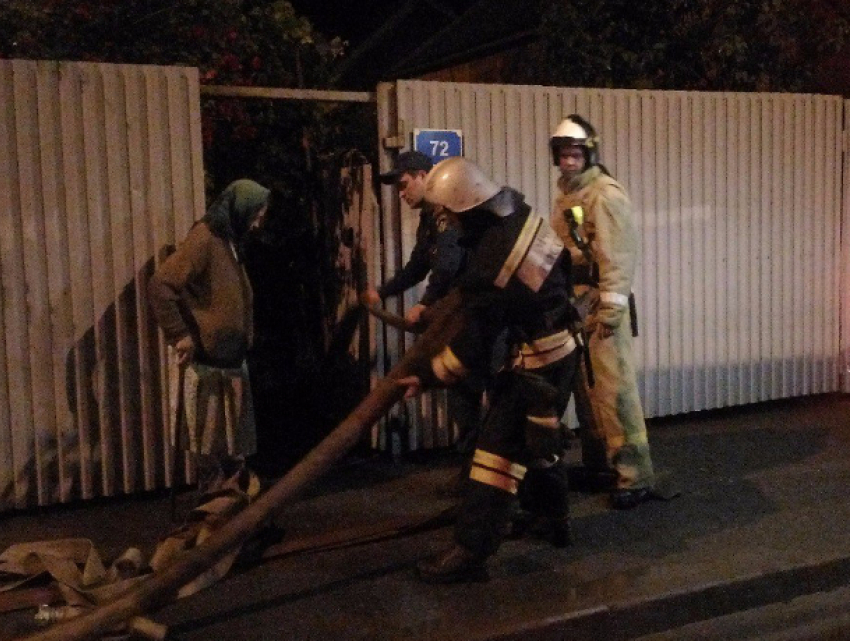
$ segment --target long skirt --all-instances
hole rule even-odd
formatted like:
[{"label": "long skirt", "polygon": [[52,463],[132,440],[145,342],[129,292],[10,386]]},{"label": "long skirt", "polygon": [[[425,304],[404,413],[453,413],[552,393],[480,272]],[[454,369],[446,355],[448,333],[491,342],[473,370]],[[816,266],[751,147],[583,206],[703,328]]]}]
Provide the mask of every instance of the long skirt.
[{"label": "long skirt", "polygon": [[256,452],[256,430],[247,363],[238,368],[219,368],[191,362],[186,368],[182,390],[184,411],[183,432],[177,436],[179,425],[175,427],[172,434],[172,442],[181,448],[197,455],[234,456],[248,456]]}]

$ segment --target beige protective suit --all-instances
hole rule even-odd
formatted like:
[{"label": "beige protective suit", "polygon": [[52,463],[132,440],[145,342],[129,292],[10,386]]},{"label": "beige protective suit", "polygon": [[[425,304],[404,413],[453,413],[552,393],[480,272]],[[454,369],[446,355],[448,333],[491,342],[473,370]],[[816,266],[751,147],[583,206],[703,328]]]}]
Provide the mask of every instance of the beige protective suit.
[{"label": "beige protective suit", "polygon": [[[590,472],[616,471],[618,489],[652,488],[654,475],[643,412],[638,390],[632,352],[632,337],[628,301],[639,252],[639,240],[628,197],[621,185],[597,166],[592,166],[569,181],[561,178],[558,183],[560,194],[556,199],[550,221],[569,250],[577,274],[595,262],[599,286],[582,277],[575,285],[576,303],[589,336],[589,347],[595,385],[588,388],[585,372],[575,384],[576,408],[581,429],[583,462]],[[583,221],[577,229],[579,235],[588,245],[583,253],[571,235],[565,212],[576,205],[582,207]],[[612,336],[603,338],[596,332],[599,322],[615,330]]]}]

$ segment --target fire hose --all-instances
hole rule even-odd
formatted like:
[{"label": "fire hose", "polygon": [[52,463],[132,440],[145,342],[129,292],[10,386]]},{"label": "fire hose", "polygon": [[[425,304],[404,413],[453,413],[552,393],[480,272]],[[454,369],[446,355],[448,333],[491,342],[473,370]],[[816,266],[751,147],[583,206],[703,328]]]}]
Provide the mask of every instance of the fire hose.
[{"label": "fire hose", "polygon": [[47,630],[24,637],[21,641],[78,641],[98,638],[131,619],[161,608],[173,601],[181,587],[210,568],[230,551],[246,542],[301,492],[325,473],[361,440],[362,435],[396,403],[402,399],[407,389],[397,381],[412,374],[438,354],[463,325],[460,290],[453,290],[432,307],[428,326],[400,361],[338,426],[285,475],[253,502],[226,522],[200,545],[181,554],[175,561],[141,581],[113,600],[79,617],[60,622]]}]

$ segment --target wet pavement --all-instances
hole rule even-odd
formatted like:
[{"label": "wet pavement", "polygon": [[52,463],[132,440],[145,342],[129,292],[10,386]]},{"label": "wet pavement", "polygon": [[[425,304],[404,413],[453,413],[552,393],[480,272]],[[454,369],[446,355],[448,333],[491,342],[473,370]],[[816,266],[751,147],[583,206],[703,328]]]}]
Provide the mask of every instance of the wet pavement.
[{"label": "wet pavement", "polygon": [[[336,532],[351,544],[310,550],[281,550],[271,558],[236,568],[214,587],[174,603],[151,616],[170,627],[171,639],[190,641],[228,640],[369,641],[412,639],[469,640],[738,638],[717,630],[699,632],[699,624],[827,594],[839,594],[850,585],[850,396],[825,395],[650,421],[649,436],[656,468],[674,481],[682,494],[672,501],[651,501],[625,513],[609,510],[605,495],[571,493],[574,545],[560,550],[535,537],[507,541],[489,564],[490,582],[436,587],[418,582],[413,573],[414,562],[448,546],[452,534],[445,520],[367,541],[351,542],[356,535],[381,533],[404,522],[421,523],[454,505],[434,489],[454,474],[456,459],[446,454],[421,454],[395,464],[383,457],[346,459],[298,501],[284,507],[276,522],[287,531],[282,545]],[[105,558],[113,558],[130,546],[140,547],[147,557],[170,526],[168,496],[161,494],[0,516],[0,550],[19,542],[70,537],[89,537]],[[33,609],[0,614],[0,639],[15,638],[32,630]],[[759,639],[759,619],[752,614],[747,625]],[[188,505],[192,492],[183,492],[179,500]]]}]

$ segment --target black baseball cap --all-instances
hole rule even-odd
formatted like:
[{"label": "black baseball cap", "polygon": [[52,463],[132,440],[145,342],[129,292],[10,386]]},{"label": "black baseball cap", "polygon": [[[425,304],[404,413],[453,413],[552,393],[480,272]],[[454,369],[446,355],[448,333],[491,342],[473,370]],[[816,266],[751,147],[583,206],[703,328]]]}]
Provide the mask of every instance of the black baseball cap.
[{"label": "black baseball cap", "polygon": [[422,171],[429,172],[433,165],[432,160],[423,153],[416,151],[407,151],[399,154],[391,171],[379,175],[380,182],[387,184],[394,184],[402,174],[407,172]]}]

